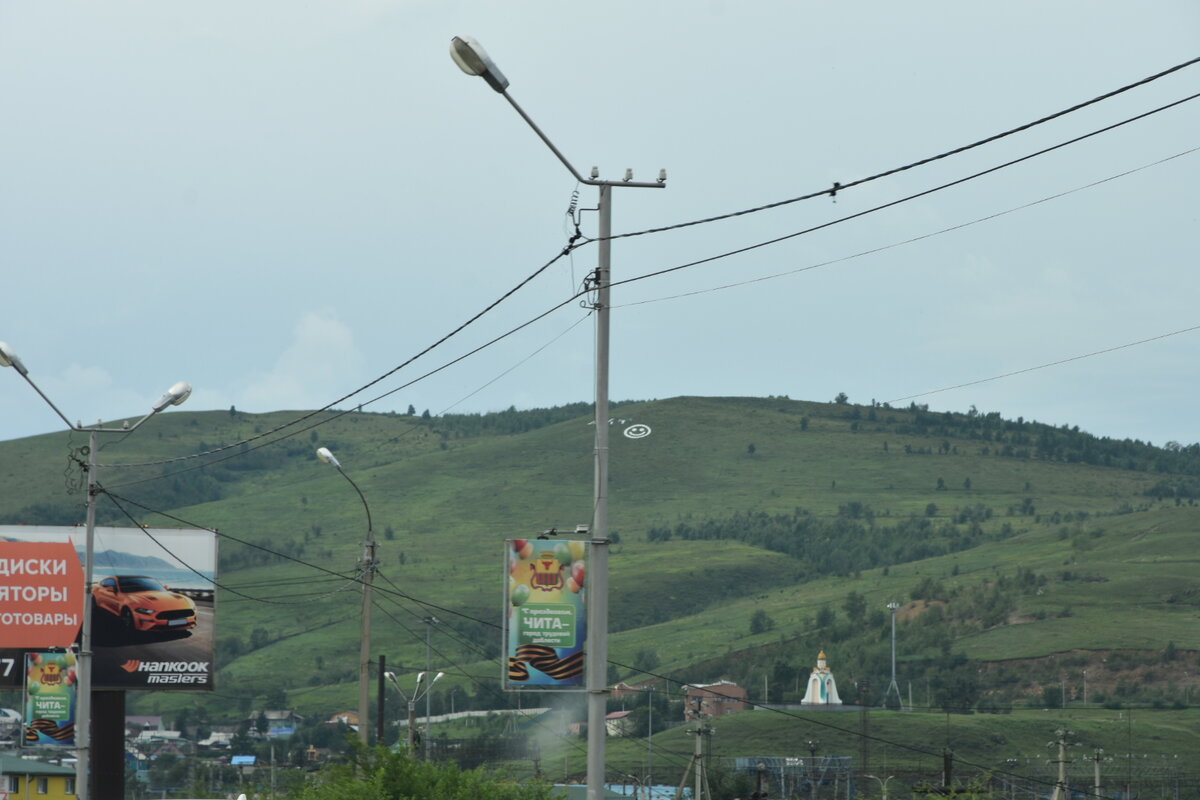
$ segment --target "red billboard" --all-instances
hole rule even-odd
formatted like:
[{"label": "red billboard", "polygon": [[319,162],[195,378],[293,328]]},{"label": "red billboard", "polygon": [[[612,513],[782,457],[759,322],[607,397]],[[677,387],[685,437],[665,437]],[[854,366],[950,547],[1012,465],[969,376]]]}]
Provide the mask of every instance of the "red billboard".
[{"label": "red billboard", "polygon": [[74,547],[69,541],[54,542],[0,541],[0,648],[20,648],[33,650],[67,647],[74,643],[82,623],[84,583],[83,569]]}]

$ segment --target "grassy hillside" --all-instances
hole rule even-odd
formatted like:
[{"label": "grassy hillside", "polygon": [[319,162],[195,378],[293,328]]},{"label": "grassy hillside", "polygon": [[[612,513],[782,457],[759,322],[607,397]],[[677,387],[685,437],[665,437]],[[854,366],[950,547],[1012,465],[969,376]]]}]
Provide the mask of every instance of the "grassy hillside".
[{"label": "grassy hillside", "polygon": [[[1076,430],[971,413],[957,415],[768,398],[679,398],[614,405],[611,443],[610,528],[619,535],[610,563],[613,677],[636,682],[739,680],[760,696],[765,676],[772,701],[793,700],[819,649],[826,649],[841,686],[868,678],[879,696],[889,681],[889,602],[897,601],[899,676],[936,709],[1041,703],[1049,686],[1069,682],[1068,702],[1079,702],[1086,668],[1092,707],[1140,702],[1169,708],[1183,698],[1200,643],[1195,536],[1200,527],[1200,448],[1098,439]],[[331,447],[368,500],[380,549],[373,649],[400,675],[425,667],[425,616],[440,618],[430,635],[432,664],[449,672],[434,698],[435,710],[510,702],[497,694],[502,541],[590,522],[593,430],[586,405],[569,408],[427,419],[393,415],[325,413],[273,434],[300,413],[171,412],[101,451],[101,482],[140,524],[208,526],[221,532],[218,608],[219,688],[212,696],[154,693],[130,699],[139,712],[190,708],[215,720],[281,701],[315,718],[354,707],[360,594],[353,578],[367,519],[353,487],[313,456],[317,446]],[[66,491],[80,479],[68,456],[85,441],[63,434],[0,443],[0,521],[59,524],[82,520],[81,494]],[[760,733],[738,731],[731,741],[770,743],[769,716],[756,712],[736,725],[765,725]],[[131,525],[121,508],[101,499],[102,520]],[[653,429],[644,439],[621,435],[635,422]]]}]

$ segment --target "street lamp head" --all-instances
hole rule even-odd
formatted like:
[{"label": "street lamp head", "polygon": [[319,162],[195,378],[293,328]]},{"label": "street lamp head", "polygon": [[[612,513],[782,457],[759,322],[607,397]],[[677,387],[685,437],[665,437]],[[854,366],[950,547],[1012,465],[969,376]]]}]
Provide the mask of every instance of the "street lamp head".
[{"label": "street lamp head", "polygon": [[444,676],[445,672],[438,672],[430,683],[430,687],[434,684]]},{"label": "street lamp head", "polygon": [[324,463],[332,464],[335,467],[340,469],[341,466],[338,460],[328,448],[324,447],[319,447],[316,452],[318,459]]},{"label": "street lamp head", "polygon": [[15,368],[22,376],[27,376],[28,371],[19,358],[6,342],[0,341],[0,366],[11,367]]},{"label": "street lamp head", "polygon": [[456,36],[451,39],[450,53],[454,61],[465,74],[482,77],[497,93],[504,93],[509,84],[508,80],[498,68],[481,45],[471,36]]},{"label": "street lamp head", "polygon": [[156,413],[160,412],[168,406],[177,406],[186,401],[192,392],[192,387],[188,382],[180,381],[171,386],[153,406],[153,411]]},{"label": "street lamp head", "polygon": [[420,671],[417,676],[416,685],[420,685],[425,675],[425,671]]}]

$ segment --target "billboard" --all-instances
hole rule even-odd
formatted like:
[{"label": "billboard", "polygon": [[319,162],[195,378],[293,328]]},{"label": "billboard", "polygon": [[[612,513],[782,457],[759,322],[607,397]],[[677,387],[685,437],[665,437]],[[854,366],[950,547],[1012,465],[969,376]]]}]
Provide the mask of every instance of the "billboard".
[{"label": "billboard", "polygon": [[75,743],[76,687],[76,658],[72,652],[27,652],[25,658],[25,676],[24,746],[44,745],[73,747]]},{"label": "billboard", "polygon": [[[216,535],[213,531],[190,529],[97,527],[94,534],[92,590],[86,601],[80,586],[79,614],[82,618],[82,602],[92,603],[92,681],[94,689],[212,689],[215,669],[215,586],[217,559]],[[83,564],[85,536],[84,527],[0,525],[0,548],[8,543],[67,544]],[[25,652],[33,647],[0,639],[0,687],[21,687]]]},{"label": "billboard", "polygon": [[84,582],[81,562],[70,542],[33,542],[0,540],[0,648],[13,647],[37,649],[70,646],[76,639],[82,623]]},{"label": "billboard", "polygon": [[534,540],[514,539],[506,542],[506,585],[503,633],[507,659],[501,683],[506,690],[583,689],[586,635],[585,590],[589,543],[581,540]]}]

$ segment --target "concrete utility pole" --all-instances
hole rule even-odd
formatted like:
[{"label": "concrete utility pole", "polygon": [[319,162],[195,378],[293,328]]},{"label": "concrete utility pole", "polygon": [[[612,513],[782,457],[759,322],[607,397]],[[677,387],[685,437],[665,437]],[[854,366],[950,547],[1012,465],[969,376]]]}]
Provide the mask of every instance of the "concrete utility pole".
[{"label": "concrete utility pole", "polygon": [[360,650],[358,666],[358,736],[363,745],[369,744],[369,723],[370,705],[369,700],[370,680],[371,616],[373,579],[378,563],[376,557],[376,543],[371,512],[365,496],[358,484],[345,472],[336,456],[326,446],[316,450],[317,458],[324,463],[332,465],[354,489],[360,498],[366,515],[367,529],[363,547],[363,556],[359,563],[362,592]]},{"label": "concrete utility pole", "polygon": [[[430,723],[431,715],[431,693],[432,683],[425,692],[426,707],[425,724],[423,744],[424,750],[424,757],[427,762],[430,758],[431,746]],[[422,620],[426,625],[426,675],[431,674],[431,634],[432,626],[441,622],[435,616],[431,615]]]},{"label": "concrete utility pole", "polygon": [[810,760],[809,764],[810,772],[810,782],[811,796],[812,800],[816,800],[817,790],[817,773],[816,754],[819,747],[819,742],[812,740],[807,740],[806,745],[810,752]]},{"label": "concrete utility pole", "polygon": [[617,187],[664,188],[667,176],[665,169],[660,169],[656,181],[634,181],[632,169],[626,169],[622,180],[601,180],[598,167],[592,167],[589,178],[582,175],[507,91],[509,82],[480,44],[471,37],[455,37],[451,40],[451,57],[465,74],[482,77],[493,90],[502,95],[579,183],[598,187],[597,267],[589,280],[596,315],[595,374],[595,421],[593,518],[591,528],[586,617],[587,637],[585,680],[587,696],[587,800],[603,800],[605,774],[608,640],[608,548],[610,543],[608,527],[609,397],[612,188]]},{"label": "concrete utility pole", "polygon": [[690,711],[685,708],[685,716],[692,716],[697,722],[696,729],[687,733],[696,737],[692,758],[684,772],[676,793],[675,800],[682,800],[683,787],[687,782],[690,773],[694,776],[693,800],[706,800],[711,797],[706,773],[704,765],[704,738],[712,736],[713,730],[706,722],[702,708],[706,703],[701,696],[697,695],[691,699],[697,708]]},{"label": "concrete utility pole", "polygon": [[1097,798],[1102,797],[1101,786],[1100,767],[1100,763],[1103,757],[1103,748],[1096,747],[1091,759],[1094,763],[1094,773],[1093,796]]},{"label": "concrete utility pole", "polygon": [[646,783],[647,787],[647,796],[648,800],[652,797],[653,775],[653,685],[648,688],[648,727],[647,744],[648,748],[647,775]]},{"label": "concrete utility pole", "polygon": [[1047,744],[1048,748],[1057,746],[1058,756],[1057,760],[1058,768],[1058,778],[1050,800],[1067,800],[1066,772],[1068,740],[1073,735],[1070,730],[1058,729],[1056,733],[1057,740]]}]

